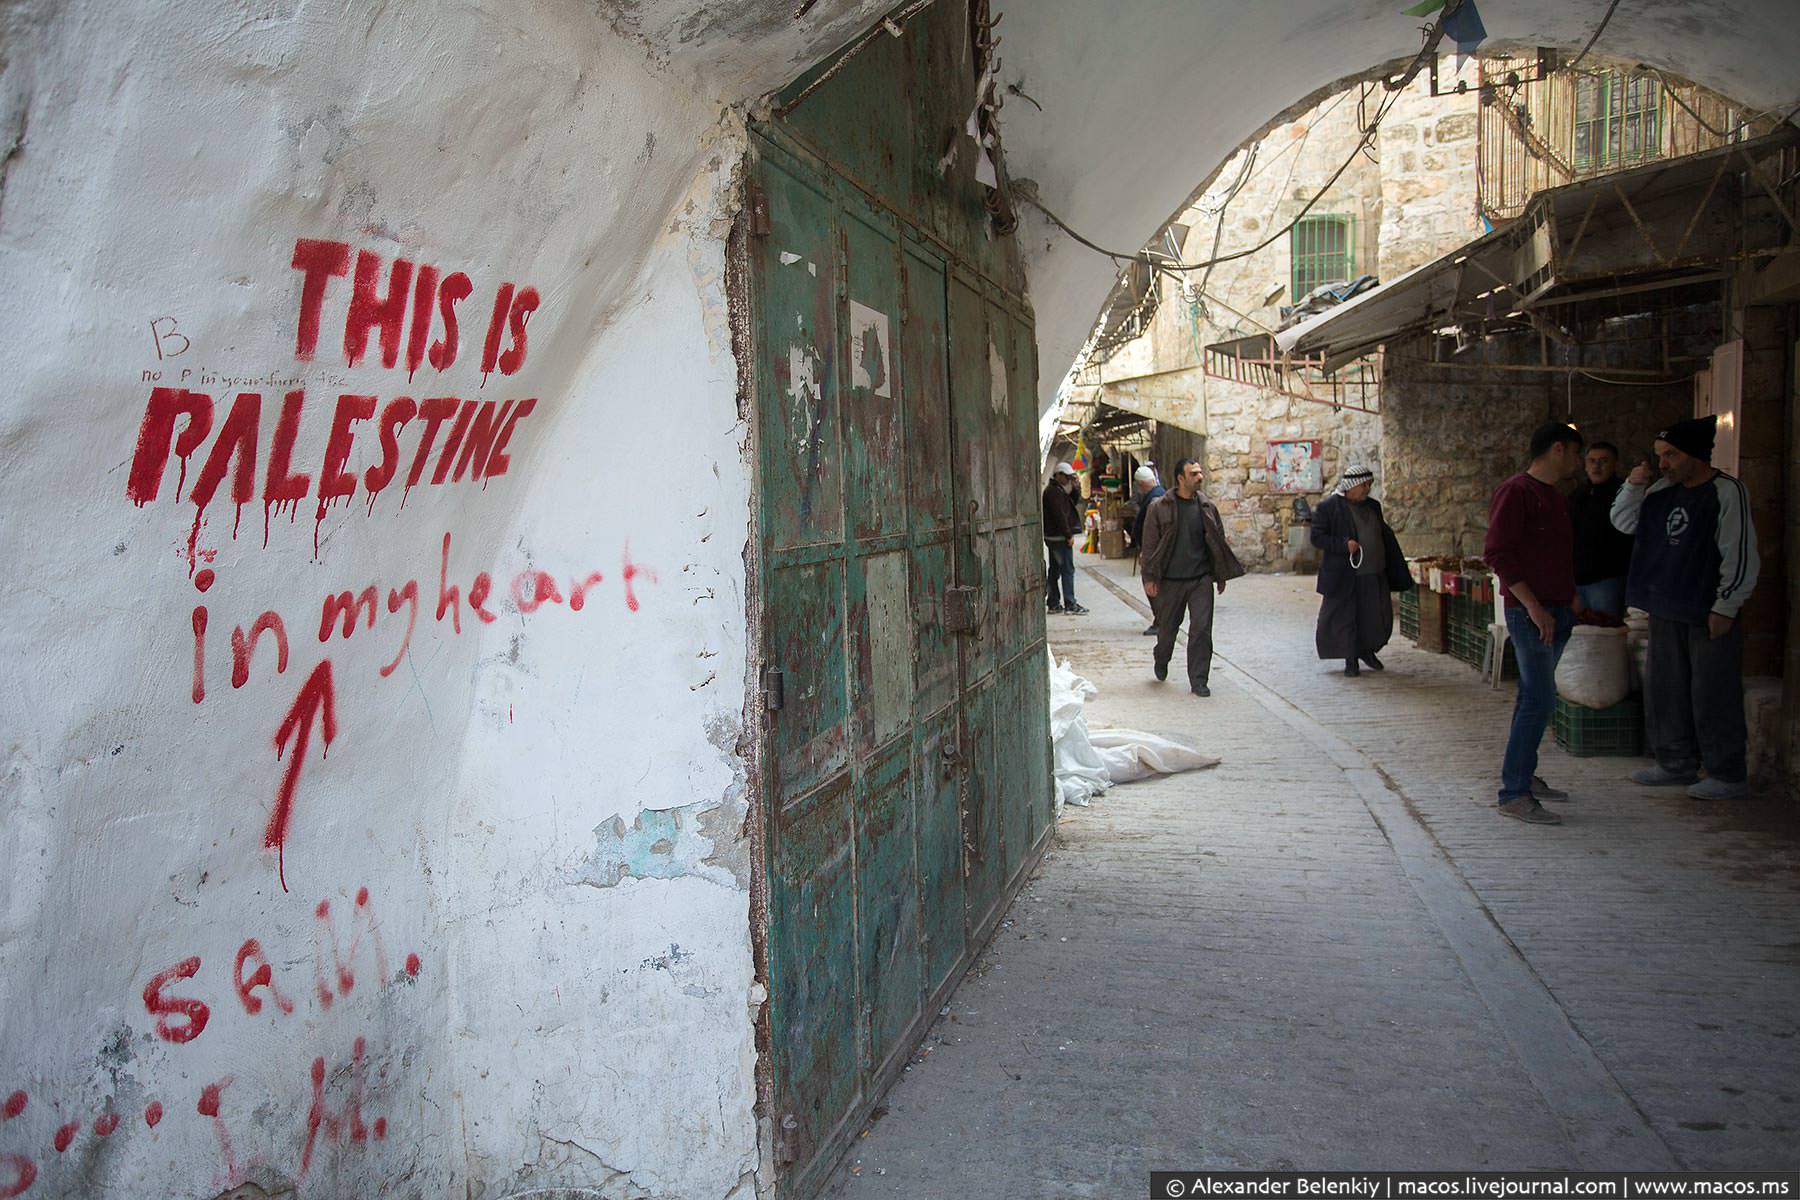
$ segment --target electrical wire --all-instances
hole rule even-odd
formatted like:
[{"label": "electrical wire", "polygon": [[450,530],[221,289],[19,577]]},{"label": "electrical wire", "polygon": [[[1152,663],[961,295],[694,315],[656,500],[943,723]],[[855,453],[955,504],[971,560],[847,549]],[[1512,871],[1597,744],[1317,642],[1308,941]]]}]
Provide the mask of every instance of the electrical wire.
[{"label": "electrical wire", "polygon": [[1106,248],[1078,233],[1045,204],[1034,190],[1014,184],[1018,198],[1038,210],[1058,228],[1078,243],[1117,262],[1138,261],[1150,266],[1156,271],[1174,273],[1209,269],[1218,264],[1247,258],[1276,243],[1302,221],[1347,171],[1375,135],[1382,121],[1397,101],[1406,85],[1415,77],[1442,38],[1444,19],[1460,6],[1460,0],[1451,0],[1438,18],[1421,49],[1398,76],[1382,80],[1389,94],[1378,108],[1374,118],[1351,153],[1326,182],[1288,223],[1254,246],[1194,263],[1161,261],[1145,251],[1123,252]]},{"label": "electrical wire", "polygon": [[1578,66],[1591,50],[1607,26],[1619,4],[1619,0],[1612,0],[1599,24],[1583,49],[1568,65],[1571,70]]},{"label": "electrical wire", "polygon": [[1696,376],[1691,375],[1664,380],[1625,380],[1614,378],[1606,378],[1585,369],[1577,369],[1571,373],[1571,379],[1574,374],[1579,374],[1596,382],[1613,386],[1668,387],[1691,382]]}]

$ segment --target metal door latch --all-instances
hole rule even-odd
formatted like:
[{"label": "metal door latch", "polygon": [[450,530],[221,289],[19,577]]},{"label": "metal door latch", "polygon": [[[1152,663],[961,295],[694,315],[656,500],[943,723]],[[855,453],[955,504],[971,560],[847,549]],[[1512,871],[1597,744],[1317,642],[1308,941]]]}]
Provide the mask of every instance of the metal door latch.
[{"label": "metal door latch", "polygon": [[772,225],[768,195],[760,189],[752,188],[747,195],[748,232],[751,237],[767,237],[772,231]]},{"label": "metal door latch", "polygon": [[782,709],[785,701],[784,674],[780,668],[764,668],[762,683],[764,706],[767,711],[778,711]]},{"label": "metal door latch", "polygon": [[953,586],[945,589],[943,600],[943,621],[946,631],[953,633],[966,633],[976,631],[979,624],[978,601],[978,589],[971,586]]}]

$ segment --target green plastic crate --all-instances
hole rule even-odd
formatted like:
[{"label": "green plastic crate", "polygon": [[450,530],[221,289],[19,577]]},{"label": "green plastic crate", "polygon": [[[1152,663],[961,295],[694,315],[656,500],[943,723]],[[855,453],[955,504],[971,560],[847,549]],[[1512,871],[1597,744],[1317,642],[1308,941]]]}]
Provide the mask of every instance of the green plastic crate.
[{"label": "green plastic crate", "polygon": [[1566,752],[1575,757],[1611,756],[1616,757],[1635,757],[1643,751],[1643,714],[1640,700],[1634,696],[1610,708],[1597,710],[1578,705],[1558,696],[1553,710],[1552,728],[1556,742]]},{"label": "green plastic crate", "polygon": [[1401,635],[1416,642],[1419,634],[1419,601],[1416,587],[1399,593],[1397,605]]}]

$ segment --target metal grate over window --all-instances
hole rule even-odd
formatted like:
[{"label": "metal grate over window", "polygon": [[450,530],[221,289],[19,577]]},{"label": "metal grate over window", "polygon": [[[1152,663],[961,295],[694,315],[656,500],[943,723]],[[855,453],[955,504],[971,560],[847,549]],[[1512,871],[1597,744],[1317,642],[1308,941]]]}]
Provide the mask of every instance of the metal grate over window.
[{"label": "metal grate over window", "polygon": [[1346,215],[1311,215],[1299,220],[1290,233],[1292,269],[1291,296],[1296,304],[1315,288],[1325,284],[1347,281],[1353,276],[1355,219]]},{"label": "metal grate over window", "polygon": [[1573,137],[1573,167],[1578,171],[1594,171],[1631,165],[1662,157],[1662,88],[1652,75],[1608,71],[1581,75],[1576,79]]}]

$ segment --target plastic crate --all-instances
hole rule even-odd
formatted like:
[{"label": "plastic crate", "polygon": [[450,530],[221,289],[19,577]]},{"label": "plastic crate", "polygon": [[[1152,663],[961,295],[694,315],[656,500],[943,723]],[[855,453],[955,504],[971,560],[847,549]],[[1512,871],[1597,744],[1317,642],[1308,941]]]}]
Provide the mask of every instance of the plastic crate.
[{"label": "plastic crate", "polygon": [[1634,696],[1610,708],[1597,710],[1578,705],[1557,696],[1552,717],[1552,729],[1556,742],[1566,752],[1575,757],[1611,756],[1618,757],[1633,757],[1641,754],[1643,742],[1643,714],[1640,700]]},{"label": "plastic crate", "polygon": [[1399,593],[1397,607],[1401,635],[1416,642],[1419,635],[1419,601],[1417,593],[1418,589],[1414,588]]}]

